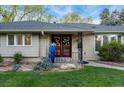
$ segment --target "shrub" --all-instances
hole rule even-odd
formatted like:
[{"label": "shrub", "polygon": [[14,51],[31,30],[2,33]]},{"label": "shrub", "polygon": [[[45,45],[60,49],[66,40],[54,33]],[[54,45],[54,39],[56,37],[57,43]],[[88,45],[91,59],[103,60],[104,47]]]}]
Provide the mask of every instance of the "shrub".
[{"label": "shrub", "polygon": [[36,64],[36,66],[34,66],[34,70],[37,71],[35,70],[43,71],[47,71],[51,69],[52,69],[53,65],[50,61],[48,57],[41,57],[41,61]]},{"label": "shrub", "polygon": [[20,62],[21,60],[22,62],[23,57],[21,53],[15,53],[14,56],[14,63],[19,64]]},{"label": "shrub", "polygon": [[4,60],[2,56],[0,54],[0,62],[1,64]]},{"label": "shrub", "polygon": [[99,52],[98,55],[100,56],[101,60],[104,60],[107,61],[105,60],[110,61],[120,61],[124,60],[124,45],[119,42],[115,41],[110,41],[112,42],[109,42],[100,47],[98,51]]}]

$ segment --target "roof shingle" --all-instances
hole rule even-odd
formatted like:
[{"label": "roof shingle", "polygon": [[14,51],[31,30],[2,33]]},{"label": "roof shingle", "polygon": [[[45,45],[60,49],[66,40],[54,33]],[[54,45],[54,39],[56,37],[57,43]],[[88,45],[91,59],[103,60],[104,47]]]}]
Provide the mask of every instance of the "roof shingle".
[{"label": "roof shingle", "polygon": [[5,24],[6,23],[0,23],[0,31],[5,30],[21,30],[19,29],[24,30],[31,30],[35,31],[36,29],[38,30],[51,31],[49,30],[54,31],[54,30],[59,31],[64,31],[62,30],[67,31],[72,31],[70,30],[74,31],[72,30],[77,31],[85,31],[83,30],[89,31],[93,31],[93,30],[97,32],[111,32],[109,31],[115,32],[119,31],[124,32],[124,25],[116,26],[99,25],[94,24],[78,23],[48,23],[44,22],[28,21],[24,21],[20,22],[13,22]]}]

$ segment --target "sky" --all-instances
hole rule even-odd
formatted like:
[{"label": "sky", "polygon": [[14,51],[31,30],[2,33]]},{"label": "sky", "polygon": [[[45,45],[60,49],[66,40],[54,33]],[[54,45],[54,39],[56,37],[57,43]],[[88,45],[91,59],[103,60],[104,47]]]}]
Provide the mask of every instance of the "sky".
[{"label": "sky", "polygon": [[103,9],[108,8],[110,11],[111,12],[114,10],[119,10],[119,11],[123,9],[124,9],[124,5],[68,5],[70,6],[62,5],[57,5],[59,6],[55,5],[57,6],[52,5],[48,5],[48,7],[46,4],[45,8],[47,9],[47,12],[57,17],[58,18],[62,18],[64,15],[68,13],[75,12],[79,13],[82,17],[86,17],[91,16],[93,19],[93,23],[95,24],[99,24],[100,22],[99,16],[100,14],[103,10]]},{"label": "sky", "polygon": [[[60,18],[62,18],[65,14],[73,12],[75,12],[79,13],[82,17],[83,19],[83,17],[87,17],[91,16],[93,20],[93,24],[98,24],[100,23],[100,19],[99,16],[102,11],[106,8],[108,8],[110,11],[111,12],[115,10],[122,11],[120,10],[124,9],[124,5],[44,5],[44,7],[46,10],[46,12],[54,16],[59,19]],[[22,8],[24,6],[20,6],[22,10]],[[1,16],[0,19],[1,21]]]}]

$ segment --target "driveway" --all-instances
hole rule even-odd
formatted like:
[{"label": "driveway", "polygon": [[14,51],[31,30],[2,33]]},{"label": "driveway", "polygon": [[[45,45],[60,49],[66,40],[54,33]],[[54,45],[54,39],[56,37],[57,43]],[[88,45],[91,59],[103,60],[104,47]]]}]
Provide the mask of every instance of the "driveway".
[{"label": "driveway", "polygon": [[115,69],[120,70],[124,70],[124,67],[114,66],[109,65],[105,64],[98,63],[91,61],[87,61],[90,63],[88,64],[84,64],[88,66],[89,66],[102,67]]}]

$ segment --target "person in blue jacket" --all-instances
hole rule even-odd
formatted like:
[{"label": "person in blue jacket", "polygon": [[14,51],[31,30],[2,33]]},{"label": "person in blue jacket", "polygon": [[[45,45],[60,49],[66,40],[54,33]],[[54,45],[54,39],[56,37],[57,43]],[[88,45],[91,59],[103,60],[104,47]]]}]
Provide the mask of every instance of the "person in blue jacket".
[{"label": "person in blue jacket", "polygon": [[56,44],[54,42],[50,45],[49,50],[49,57],[51,62],[54,63],[55,57]]}]

